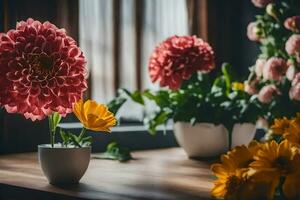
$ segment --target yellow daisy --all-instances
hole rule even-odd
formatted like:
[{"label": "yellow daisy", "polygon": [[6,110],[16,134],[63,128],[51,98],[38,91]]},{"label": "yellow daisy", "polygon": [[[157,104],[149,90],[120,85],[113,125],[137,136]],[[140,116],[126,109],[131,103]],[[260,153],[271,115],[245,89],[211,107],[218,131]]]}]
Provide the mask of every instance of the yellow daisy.
[{"label": "yellow daisy", "polygon": [[289,128],[287,128],[285,132],[284,137],[286,139],[290,142],[294,144],[300,145],[300,126],[294,121],[293,120],[290,124]]},{"label": "yellow daisy", "polygon": [[258,143],[254,141],[254,142],[250,143],[249,147],[244,146],[239,146],[230,151],[225,155],[221,156],[221,164],[213,164],[211,168],[215,175],[218,179],[214,183],[214,187],[211,192],[211,195],[215,197],[229,199],[235,199],[242,194],[246,194],[249,189],[247,189],[250,185],[250,181],[243,175],[248,171],[248,166],[253,160],[253,155],[258,151],[259,147]]},{"label": "yellow daisy", "polygon": [[269,142],[262,145],[261,149],[257,152],[257,156],[254,157],[255,161],[250,164],[250,167],[255,171],[251,177],[256,181],[261,182],[259,181],[271,182],[271,196],[274,196],[275,191],[279,184],[281,176],[286,178],[283,184],[283,189],[284,195],[288,198],[300,197],[300,190],[299,192],[300,184],[300,155],[296,154],[291,143],[286,140],[278,144],[274,141]]},{"label": "yellow daisy", "polygon": [[275,119],[274,123],[271,127],[273,134],[279,135],[283,135],[290,126],[290,120],[285,117],[281,119]]}]

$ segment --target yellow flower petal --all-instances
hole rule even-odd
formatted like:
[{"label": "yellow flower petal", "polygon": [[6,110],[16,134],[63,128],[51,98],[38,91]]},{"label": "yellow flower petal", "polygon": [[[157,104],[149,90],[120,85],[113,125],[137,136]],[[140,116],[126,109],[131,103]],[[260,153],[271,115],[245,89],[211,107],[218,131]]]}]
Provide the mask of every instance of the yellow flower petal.
[{"label": "yellow flower petal", "polygon": [[91,100],[87,100],[87,101],[83,103],[82,99],[75,104],[74,109],[74,113],[84,126],[87,130],[88,129],[95,131],[99,131],[110,132],[110,128],[116,125],[116,119],[113,114],[108,109],[105,105],[99,104],[95,101]]},{"label": "yellow flower petal", "polygon": [[76,103],[75,104],[73,108],[73,112],[77,118],[78,118],[81,123],[84,123],[85,120],[84,115],[82,115],[83,100],[80,100]]},{"label": "yellow flower petal", "polygon": [[291,121],[289,120],[285,117],[281,119],[275,119],[274,121],[274,125],[271,126],[271,128],[273,132],[273,134],[282,135],[286,133],[286,130],[290,127]]}]

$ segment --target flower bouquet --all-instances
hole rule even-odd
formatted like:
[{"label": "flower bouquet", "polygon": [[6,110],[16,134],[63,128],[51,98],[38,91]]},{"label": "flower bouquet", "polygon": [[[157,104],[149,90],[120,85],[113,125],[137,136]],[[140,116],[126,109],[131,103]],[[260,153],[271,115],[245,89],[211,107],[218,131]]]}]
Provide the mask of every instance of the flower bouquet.
[{"label": "flower bouquet", "polygon": [[[54,184],[61,183],[74,183],[78,182],[85,172],[89,164],[91,148],[91,138],[84,135],[87,129],[98,131],[109,132],[110,128],[116,124],[116,120],[111,112],[108,111],[107,107],[90,100],[84,103],[81,99],[83,94],[87,87],[86,76],[87,74],[85,57],[77,45],[74,39],[67,35],[65,29],[60,29],[48,22],[41,23],[30,18],[28,20],[17,23],[16,28],[4,33],[0,33],[0,105],[4,107],[8,113],[18,113],[33,121],[49,117],[50,144],[40,145],[38,146],[40,164],[49,182]],[[55,144],[55,134],[61,117],[73,112],[83,124],[83,129],[79,136],[61,130],[62,144]]]},{"label": "flower bouquet", "polygon": [[230,199],[241,199],[245,200],[252,199],[269,200],[276,199],[280,200],[287,199],[300,199],[300,194],[299,190],[300,184],[300,155],[299,151],[300,123],[300,114],[298,113],[296,117],[289,119],[285,118],[279,119],[275,119],[275,123],[271,127],[275,136],[276,140],[272,140],[264,143],[259,143],[255,141],[251,142],[248,146],[239,146],[221,157],[221,164],[213,164],[211,168],[217,178],[214,184],[214,187],[211,192],[212,196],[219,198]]},{"label": "flower bouquet", "polygon": [[300,29],[299,2],[297,1],[286,0],[282,1],[257,1],[253,0],[254,5],[261,8],[265,8],[266,12],[262,15],[256,15],[256,22],[251,22],[248,27],[248,35],[249,39],[259,43],[261,52],[254,66],[250,67],[251,72],[248,79],[245,83],[246,84],[245,88],[248,93],[259,100],[266,119],[271,122],[276,118],[284,116],[293,116],[300,108],[300,54],[300,34],[299,36]]},{"label": "flower bouquet", "polygon": [[225,151],[233,145],[246,144],[253,139],[256,119],[259,115],[259,109],[257,101],[250,98],[251,96],[244,91],[244,86],[242,83],[234,82],[229,64],[224,64],[221,69],[222,73],[215,78],[209,73],[215,68],[214,59],[214,53],[210,45],[201,39],[194,36],[173,36],[168,38],[157,47],[152,54],[149,63],[149,71],[150,77],[153,82],[159,82],[161,89],[154,91],[147,90],[143,92],[136,91],[132,93],[126,90],[122,90],[133,100],[143,105],[145,104],[144,98],[155,103],[157,108],[154,112],[149,114],[145,119],[144,122],[151,134],[155,134],[157,126],[166,124],[169,120],[173,120],[175,135],[179,143],[185,150],[189,157],[205,157],[216,156]]}]

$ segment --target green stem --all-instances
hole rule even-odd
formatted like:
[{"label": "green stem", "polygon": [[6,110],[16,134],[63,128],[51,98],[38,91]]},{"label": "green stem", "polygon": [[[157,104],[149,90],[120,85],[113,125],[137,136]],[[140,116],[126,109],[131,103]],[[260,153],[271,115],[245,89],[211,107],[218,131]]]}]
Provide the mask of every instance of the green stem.
[{"label": "green stem", "polygon": [[50,138],[50,142],[52,149],[54,146],[55,134],[52,130],[52,117],[50,116],[48,117],[49,127]]},{"label": "green stem", "polygon": [[79,136],[79,140],[81,141],[85,134],[87,129],[84,127],[83,127]]},{"label": "green stem", "polygon": [[55,142],[55,131],[51,131],[52,140],[51,141],[51,145],[53,149]]}]

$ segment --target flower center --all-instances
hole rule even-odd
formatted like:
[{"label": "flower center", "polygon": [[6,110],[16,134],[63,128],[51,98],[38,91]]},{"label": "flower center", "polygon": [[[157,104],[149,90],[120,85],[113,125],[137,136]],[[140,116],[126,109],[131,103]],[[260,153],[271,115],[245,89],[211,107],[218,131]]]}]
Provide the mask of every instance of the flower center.
[{"label": "flower center", "polygon": [[38,62],[40,67],[47,70],[51,69],[53,64],[52,61],[52,60],[49,56],[45,55],[42,55],[38,57]]},{"label": "flower center", "polygon": [[35,73],[42,74],[46,73],[47,75],[52,68],[53,66],[53,60],[47,54],[41,53],[43,54],[33,54],[29,55],[29,62],[33,69]]},{"label": "flower center", "polygon": [[235,192],[241,184],[242,181],[236,176],[230,176],[227,181],[226,184],[226,188],[228,192],[228,194],[231,194]]},{"label": "flower center", "polygon": [[277,168],[284,173],[288,173],[290,170],[289,160],[285,157],[281,156],[279,157],[275,160],[275,164],[276,168]]}]

